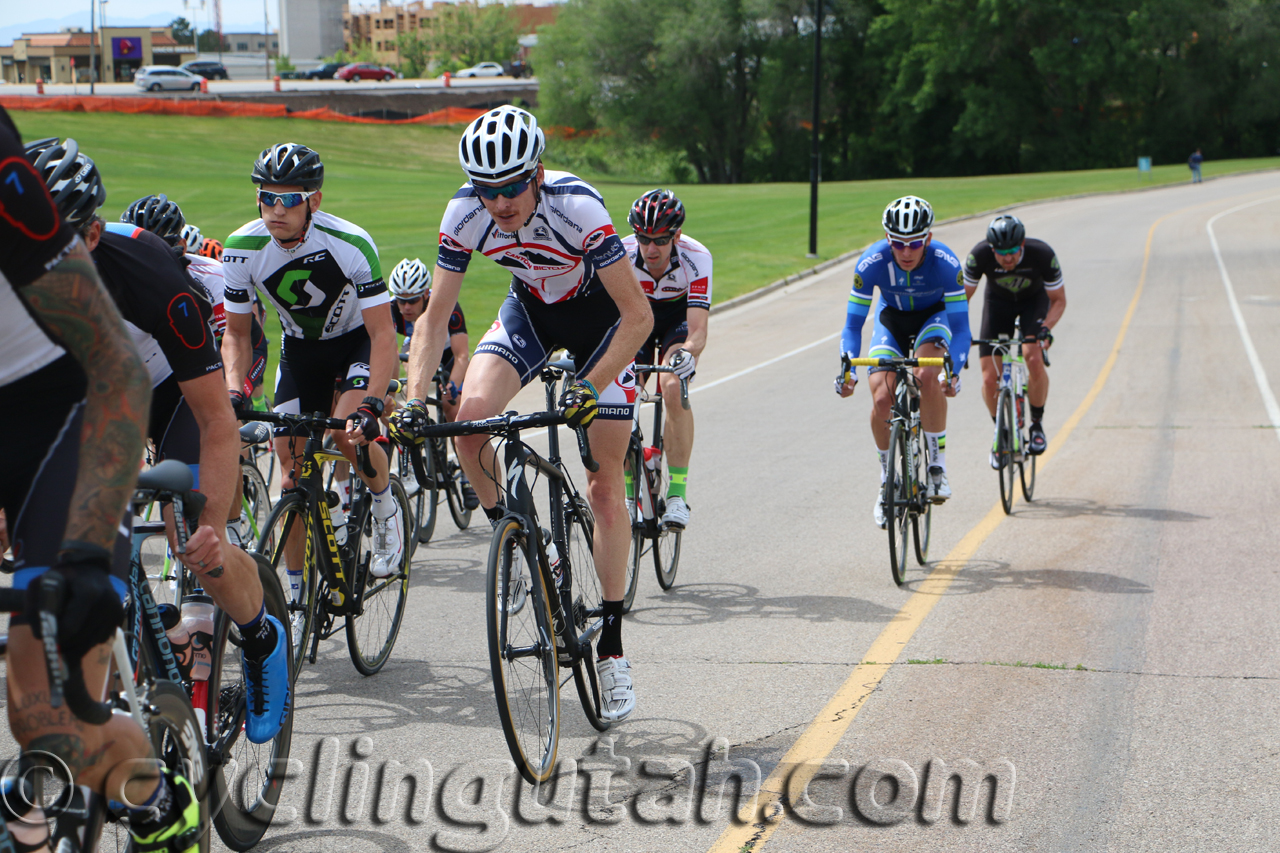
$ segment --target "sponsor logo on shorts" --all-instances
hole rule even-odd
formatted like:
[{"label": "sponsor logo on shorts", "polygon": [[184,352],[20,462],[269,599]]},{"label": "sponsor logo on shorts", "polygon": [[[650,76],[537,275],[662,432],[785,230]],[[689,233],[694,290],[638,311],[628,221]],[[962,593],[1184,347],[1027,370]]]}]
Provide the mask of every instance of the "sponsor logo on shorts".
[{"label": "sponsor logo on shorts", "polygon": [[511,339],[515,345],[521,348],[526,347],[526,343],[524,339],[518,334],[512,334]]},{"label": "sponsor logo on shorts", "polygon": [[707,277],[703,277],[692,282],[689,289],[690,294],[697,295],[706,295],[709,281]]},{"label": "sponsor logo on shorts", "polygon": [[597,415],[606,418],[630,418],[632,413],[630,405],[617,406],[613,405],[597,405]]}]

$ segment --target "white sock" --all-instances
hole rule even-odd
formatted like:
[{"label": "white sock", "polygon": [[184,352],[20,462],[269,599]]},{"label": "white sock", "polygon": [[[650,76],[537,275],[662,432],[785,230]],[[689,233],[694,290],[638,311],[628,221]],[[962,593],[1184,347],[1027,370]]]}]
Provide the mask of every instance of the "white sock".
[{"label": "white sock", "polygon": [[940,467],[944,470],[946,469],[945,458],[946,435],[945,431],[941,432],[933,433],[925,431],[924,433],[928,450],[929,460],[929,465]]},{"label": "white sock", "polygon": [[888,450],[881,450],[877,448],[877,452],[880,465],[880,479],[882,484],[887,480],[887,466]]},{"label": "white sock", "polygon": [[397,507],[396,503],[390,492],[390,484],[381,493],[372,493],[372,513],[375,518],[381,520],[389,519],[395,515]]},{"label": "white sock", "polygon": [[303,576],[303,572],[286,571],[289,584],[289,589],[290,601],[295,604],[301,602],[301,597],[302,593],[301,588]]}]

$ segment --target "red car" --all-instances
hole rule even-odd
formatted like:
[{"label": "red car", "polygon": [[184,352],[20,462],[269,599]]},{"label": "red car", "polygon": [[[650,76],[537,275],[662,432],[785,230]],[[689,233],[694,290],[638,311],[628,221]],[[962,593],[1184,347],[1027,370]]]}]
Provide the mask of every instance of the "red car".
[{"label": "red car", "polygon": [[395,69],[370,63],[352,63],[342,67],[334,74],[334,78],[351,82],[362,79],[389,81],[397,77]]}]

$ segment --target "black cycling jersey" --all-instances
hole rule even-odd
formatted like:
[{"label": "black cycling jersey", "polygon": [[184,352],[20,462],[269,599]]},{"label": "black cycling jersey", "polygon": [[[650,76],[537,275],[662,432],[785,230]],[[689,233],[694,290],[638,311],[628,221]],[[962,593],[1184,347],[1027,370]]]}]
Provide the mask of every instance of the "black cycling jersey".
[{"label": "black cycling jersey", "polygon": [[965,263],[964,278],[966,285],[976,287],[985,274],[989,283],[983,298],[989,300],[1000,300],[1017,302],[1034,300],[1044,291],[1060,288],[1063,284],[1062,272],[1055,254],[1051,247],[1043,241],[1027,238],[1022,256],[1015,268],[1007,271],[1000,267],[990,246],[985,240],[974,246]]},{"label": "black cycling jersey", "polygon": [[[454,309],[450,316],[448,323],[448,334],[451,338],[454,334],[465,334],[467,330],[464,315],[459,303],[455,303]],[[392,305],[392,317],[397,333],[410,338],[414,328],[414,322],[406,321],[401,313],[398,305],[393,300]]]}]

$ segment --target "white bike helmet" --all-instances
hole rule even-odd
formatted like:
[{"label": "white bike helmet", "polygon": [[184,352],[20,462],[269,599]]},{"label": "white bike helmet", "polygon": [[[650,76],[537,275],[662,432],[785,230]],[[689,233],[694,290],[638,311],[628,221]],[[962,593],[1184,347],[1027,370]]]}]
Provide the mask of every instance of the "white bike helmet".
[{"label": "white bike helmet", "polygon": [[420,259],[415,258],[411,260],[406,259],[397,264],[391,273],[388,282],[388,287],[393,297],[398,298],[409,299],[423,294],[429,291],[431,283],[431,273]]},{"label": "white bike helmet", "polygon": [[192,224],[186,224],[181,231],[181,239],[185,246],[185,253],[194,255],[198,254],[203,245],[204,239],[198,227]]},{"label": "white bike helmet", "polygon": [[931,206],[923,199],[913,196],[906,196],[893,201],[885,210],[883,216],[883,228],[890,236],[905,239],[918,239],[927,235],[932,227],[934,216]]},{"label": "white bike helmet", "polygon": [[470,179],[488,182],[500,182],[530,171],[536,167],[545,148],[545,137],[534,116],[521,109],[508,104],[489,111],[475,119],[464,132],[459,145],[459,157],[462,168]]}]

